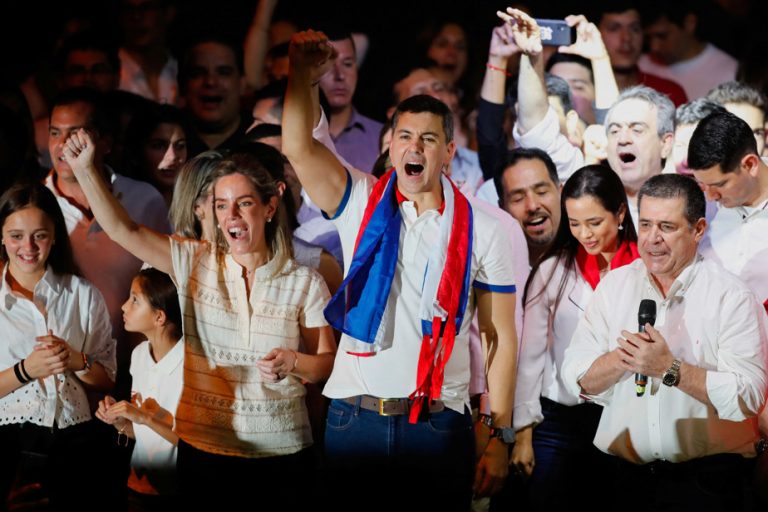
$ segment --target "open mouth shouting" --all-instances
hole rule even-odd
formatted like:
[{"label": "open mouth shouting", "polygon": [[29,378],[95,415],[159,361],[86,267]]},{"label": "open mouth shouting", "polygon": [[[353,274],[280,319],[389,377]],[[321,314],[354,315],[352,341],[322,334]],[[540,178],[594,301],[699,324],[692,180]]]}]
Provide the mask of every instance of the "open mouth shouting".
[{"label": "open mouth shouting", "polygon": [[405,172],[407,176],[416,177],[420,176],[424,170],[424,165],[420,163],[412,162],[407,162],[404,167]]},{"label": "open mouth shouting", "polygon": [[637,157],[634,153],[630,152],[619,152],[618,155],[623,167],[632,167],[634,163],[637,159]]},{"label": "open mouth shouting", "polygon": [[242,240],[246,237],[248,229],[242,226],[234,226],[228,228],[227,231],[229,238],[233,241],[238,241]]}]

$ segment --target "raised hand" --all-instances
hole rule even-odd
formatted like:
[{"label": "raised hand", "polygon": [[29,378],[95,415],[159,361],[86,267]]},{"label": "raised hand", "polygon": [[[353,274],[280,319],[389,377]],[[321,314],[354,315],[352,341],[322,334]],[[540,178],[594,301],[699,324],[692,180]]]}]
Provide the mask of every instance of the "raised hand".
[{"label": "raised hand", "polygon": [[608,57],[608,55],[599,30],[593,23],[588,22],[585,16],[581,15],[570,15],[565,18],[566,23],[572,27],[576,27],[577,38],[575,43],[569,46],[560,46],[557,50],[561,53],[565,53],[578,55],[590,60],[602,59]]},{"label": "raised hand", "polygon": [[512,30],[512,26],[508,23],[505,23],[500,26],[493,28],[489,51],[489,58],[494,58],[507,59],[511,56],[520,52],[520,48],[514,43],[514,35]]},{"label": "raised hand", "polygon": [[71,134],[66,141],[63,149],[64,157],[67,163],[77,175],[93,168],[95,151],[95,143],[92,136],[85,129],[81,128]]},{"label": "raised hand", "polygon": [[534,19],[519,9],[507,8],[505,13],[497,10],[497,16],[511,26],[514,42],[525,55],[532,56],[537,56],[541,54],[543,50],[541,39],[541,33],[540,28]]},{"label": "raised hand", "polygon": [[337,57],[337,52],[324,33],[311,30],[299,32],[294,34],[291,39],[289,49],[289,60],[291,68],[295,72],[299,70],[308,70],[310,74],[310,79],[313,84],[317,82],[332,67],[333,61]]}]

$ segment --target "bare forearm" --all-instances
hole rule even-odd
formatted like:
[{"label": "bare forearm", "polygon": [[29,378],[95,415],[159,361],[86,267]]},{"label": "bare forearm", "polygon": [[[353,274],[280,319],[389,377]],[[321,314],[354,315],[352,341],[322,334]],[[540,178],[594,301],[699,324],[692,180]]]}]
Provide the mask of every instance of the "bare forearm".
[{"label": "bare forearm", "polygon": [[114,383],[103,366],[99,363],[94,363],[89,371],[77,375],[78,379],[90,389],[95,391],[104,392],[108,392],[112,390]]},{"label": "bare forearm", "polygon": [[591,60],[595,85],[595,107],[599,109],[608,109],[614,104],[618,97],[619,91],[610,61],[607,55],[605,57]]},{"label": "bare forearm", "polygon": [[[173,415],[168,411],[161,409],[159,414],[149,417],[146,425],[159,435],[175,446],[178,444],[178,436],[173,430]],[[170,424],[163,420],[170,420]]]},{"label": "bare forearm", "polygon": [[617,382],[626,371],[620,365],[619,355],[617,350],[612,351],[604,354],[594,361],[587,372],[579,382],[581,388],[585,394],[592,395],[597,395],[607,390]]},{"label": "bare forearm", "polygon": [[263,69],[267,51],[268,37],[268,31],[273,12],[276,5],[276,0],[261,0],[259,2],[251,25],[246,36],[244,47],[244,65],[247,85],[256,91],[263,86]]},{"label": "bare forearm", "polygon": [[326,380],[330,374],[332,369],[335,356],[333,353],[326,353],[314,355],[296,352],[297,357],[295,369],[289,373],[307,382],[316,383]]},{"label": "bare forearm", "polygon": [[19,388],[23,385],[18,379],[15,374],[13,365],[5,370],[0,373],[0,399]]},{"label": "bare forearm", "polygon": [[517,345],[515,337],[499,343],[496,351],[491,358],[487,378],[493,425],[506,426],[512,426],[512,411],[514,403],[515,384],[517,361]]},{"label": "bare forearm", "polygon": [[682,363],[680,369],[680,381],[678,385],[679,389],[707,406],[714,407],[709,398],[706,386],[706,376],[707,372],[705,369],[686,363]]},{"label": "bare forearm", "polygon": [[523,54],[521,58],[518,86],[518,129],[523,134],[534,128],[545,116],[549,106],[547,92],[544,80],[543,59],[541,55],[533,56]]},{"label": "bare forearm", "polygon": [[487,68],[485,74],[481,89],[481,98],[489,102],[497,104],[504,104],[506,92],[506,71],[508,59],[504,57],[488,56],[488,64],[494,68]]}]

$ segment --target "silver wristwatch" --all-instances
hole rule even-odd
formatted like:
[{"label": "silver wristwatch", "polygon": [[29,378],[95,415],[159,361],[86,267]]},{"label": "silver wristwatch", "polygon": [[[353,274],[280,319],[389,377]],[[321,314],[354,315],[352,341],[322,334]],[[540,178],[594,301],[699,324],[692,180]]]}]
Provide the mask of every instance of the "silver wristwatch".
[{"label": "silver wristwatch", "polygon": [[670,368],[666,370],[662,377],[662,381],[665,385],[670,387],[678,385],[680,380],[680,372],[681,360],[675,358]]}]

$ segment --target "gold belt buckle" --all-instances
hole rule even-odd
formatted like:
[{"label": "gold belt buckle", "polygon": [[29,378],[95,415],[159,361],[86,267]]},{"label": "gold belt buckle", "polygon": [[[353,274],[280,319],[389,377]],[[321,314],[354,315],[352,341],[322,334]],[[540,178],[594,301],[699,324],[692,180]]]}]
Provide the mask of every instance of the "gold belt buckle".
[{"label": "gold belt buckle", "polygon": [[380,398],[379,401],[379,415],[384,416],[390,416],[397,415],[394,413],[389,413],[385,412],[384,408],[386,403],[396,403],[400,401],[400,399],[394,399]]}]

